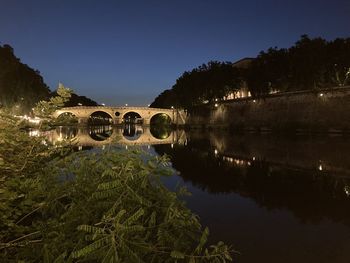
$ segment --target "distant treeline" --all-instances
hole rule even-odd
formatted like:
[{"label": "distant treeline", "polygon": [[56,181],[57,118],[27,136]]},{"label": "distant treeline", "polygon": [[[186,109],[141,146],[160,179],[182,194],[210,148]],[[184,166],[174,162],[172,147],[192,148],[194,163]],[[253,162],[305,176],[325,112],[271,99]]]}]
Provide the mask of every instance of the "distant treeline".
[{"label": "distant treeline", "polygon": [[253,97],[259,97],[269,93],[273,90],[277,90],[282,92],[304,90],[317,89],[335,86],[343,86],[350,82],[350,38],[339,38],[332,41],[327,41],[321,38],[310,38],[304,34],[292,47],[279,49],[278,47],[271,48],[266,51],[261,51],[257,58],[250,60],[248,65],[242,66],[237,65],[231,62],[224,62],[212,61],[196,68],[189,72],[184,72],[176,81],[172,88],[161,93],[150,106],[153,107],[170,107],[172,106],[187,109],[204,102],[211,102],[216,99],[220,99],[230,93],[239,90],[245,84]]},{"label": "distant treeline", "polygon": [[[55,95],[55,92],[51,92],[48,86],[45,84],[40,72],[31,68],[27,65],[22,63],[14,54],[13,48],[9,45],[0,46],[0,107],[5,107],[13,111],[12,112],[20,114],[29,113],[38,101],[47,99],[50,97]],[[97,103],[86,97],[73,94],[69,103],[68,101],[66,106],[75,106],[79,103],[83,105],[92,106],[97,105]]]}]

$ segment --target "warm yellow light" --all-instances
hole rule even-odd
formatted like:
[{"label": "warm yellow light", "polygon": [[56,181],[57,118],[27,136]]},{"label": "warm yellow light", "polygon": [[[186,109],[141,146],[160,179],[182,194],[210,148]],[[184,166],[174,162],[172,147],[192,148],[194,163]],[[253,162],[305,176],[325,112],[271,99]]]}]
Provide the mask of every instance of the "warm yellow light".
[{"label": "warm yellow light", "polygon": [[29,136],[31,136],[36,137],[40,135],[40,134],[39,130],[33,130],[29,131]]}]

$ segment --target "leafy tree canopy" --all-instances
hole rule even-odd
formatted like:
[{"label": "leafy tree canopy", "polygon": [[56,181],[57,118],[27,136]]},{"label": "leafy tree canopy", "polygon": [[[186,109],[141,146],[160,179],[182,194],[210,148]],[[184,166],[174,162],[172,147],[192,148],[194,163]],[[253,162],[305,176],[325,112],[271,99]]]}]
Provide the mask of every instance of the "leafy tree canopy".
[{"label": "leafy tree canopy", "polygon": [[203,101],[209,101],[209,102],[222,97],[231,91],[236,90],[240,87],[242,79],[241,76],[241,69],[233,67],[231,62],[224,62],[212,61],[207,64],[204,64],[196,68],[189,72],[185,72],[177,79],[175,84],[171,89],[166,91],[159,95],[151,105],[151,107],[171,107],[169,106],[188,108],[203,103]]},{"label": "leafy tree canopy", "polygon": [[48,87],[44,82],[39,71],[32,69],[28,65],[21,63],[20,59],[15,56],[12,46],[4,45],[0,47],[0,104],[0,105],[4,107],[12,109],[16,113],[20,113],[29,112],[34,105],[40,100],[46,99],[50,96],[50,91]]},{"label": "leafy tree canopy", "polygon": [[248,88],[253,96],[262,96],[269,93],[272,90],[287,91],[308,90],[337,86],[343,86],[350,83],[350,38],[340,38],[330,41],[320,38],[310,38],[304,34],[291,48],[270,48],[266,51],[261,51],[259,55],[252,61],[248,67],[238,67],[229,62],[210,62],[181,75],[171,89],[165,91],[158,96],[151,105],[153,107],[167,107],[174,106],[188,109],[206,101],[210,102],[217,98],[221,98],[230,92],[239,89],[244,82],[247,84]]},{"label": "leafy tree canopy", "polygon": [[[19,58],[14,55],[14,51],[12,47],[8,45],[4,45],[0,47],[0,106],[10,109],[14,114],[28,114],[36,104],[37,102],[48,99],[53,97],[57,97],[59,91],[51,92],[48,86],[45,84],[40,72],[31,68],[27,65],[22,63]],[[64,102],[64,106],[75,106],[79,105],[94,106],[98,105],[96,102],[84,96],[79,96],[71,92],[70,98]]]}]

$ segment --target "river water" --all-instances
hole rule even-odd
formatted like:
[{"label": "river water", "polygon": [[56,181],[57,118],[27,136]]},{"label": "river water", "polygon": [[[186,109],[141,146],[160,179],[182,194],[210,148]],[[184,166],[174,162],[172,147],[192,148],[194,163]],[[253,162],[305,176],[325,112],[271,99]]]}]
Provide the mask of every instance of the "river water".
[{"label": "river water", "polygon": [[224,241],[240,253],[235,255],[236,262],[246,263],[255,262],[266,262],[273,263],[290,262],[341,263],[350,262],[350,137],[311,136],[302,136],[287,137],[270,134],[233,134],[223,131],[193,131],[189,132],[151,129],[140,126],[127,126],[123,128],[113,128],[109,126],[100,126],[87,128],[59,127],[47,135],[54,144],[65,138],[75,138],[79,150],[105,146],[111,144],[118,144],[122,148],[141,147],[153,154],[167,154],[170,158],[175,175],[164,180],[165,184],[173,190],[179,184],[186,185],[192,195],[186,198],[187,206],[199,216],[202,224],[210,228],[210,242]]}]

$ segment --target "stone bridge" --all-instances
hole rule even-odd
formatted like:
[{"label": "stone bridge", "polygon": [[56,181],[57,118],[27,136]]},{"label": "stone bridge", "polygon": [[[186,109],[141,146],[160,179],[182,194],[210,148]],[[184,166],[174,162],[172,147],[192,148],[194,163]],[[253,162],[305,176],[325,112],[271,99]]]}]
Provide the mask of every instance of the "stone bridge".
[{"label": "stone bridge", "polygon": [[[186,133],[182,130],[173,130],[163,138],[157,138],[152,135],[149,127],[145,126],[137,126],[135,132],[132,137],[124,135],[125,130],[121,128],[109,126],[97,126],[90,129],[85,127],[58,127],[54,130],[49,131],[45,136],[54,144],[55,144],[67,139],[71,140],[79,146],[90,146],[97,147],[110,144],[129,145],[131,146],[136,145],[142,146],[146,145],[169,144],[183,144],[187,142]],[[107,132],[111,135],[102,140],[95,136],[95,134],[102,134]]]},{"label": "stone bridge", "polygon": [[58,110],[54,112],[53,117],[56,118],[63,114],[68,113],[72,114],[78,118],[79,123],[87,123],[92,114],[100,112],[108,114],[112,120],[112,124],[122,124],[124,121],[124,116],[129,113],[136,113],[141,116],[141,120],[145,125],[149,125],[152,117],[159,114],[164,114],[170,117],[172,124],[181,125],[186,124],[186,113],[184,110],[172,109],[153,108],[145,107],[119,107],[97,106],[78,106],[74,107],[66,107]]}]

